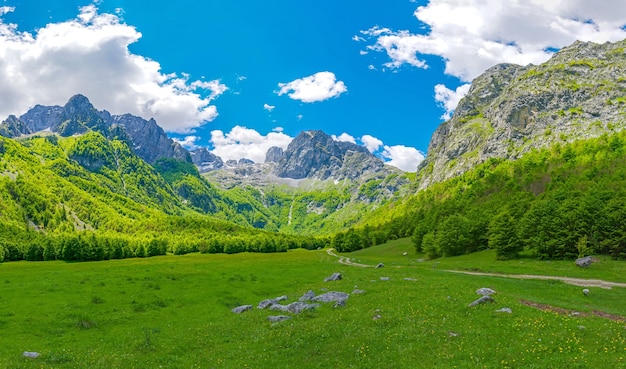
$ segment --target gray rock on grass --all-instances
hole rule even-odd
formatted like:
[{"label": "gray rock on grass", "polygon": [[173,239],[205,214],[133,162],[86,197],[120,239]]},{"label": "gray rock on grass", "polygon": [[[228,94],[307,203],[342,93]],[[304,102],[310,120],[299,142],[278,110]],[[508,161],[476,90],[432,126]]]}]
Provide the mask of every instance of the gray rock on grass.
[{"label": "gray rock on grass", "polygon": [[476,290],[476,294],[484,296],[490,296],[496,293],[496,291],[492,289],[483,287]]},{"label": "gray rock on grass", "polygon": [[470,307],[472,307],[489,302],[492,303],[496,301],[491,297],[492,296],[486,295],[484,296],[483,296],[469,304]]},{"label": "gray rock on grass", "polygon": [[349,298],[349,294],[342,292],[331,291],[315,297],[311,301],[327,303],[330,302],[335,302],[339,301],[346,300]]},{"label": "gray rock on grass", "polygon": [[310,290],[302,296],[299,300],[301,302],[311,301],[316,295],[312,290]]},{"label": "gray rock on grass", "polygon": [[24,351],[22,355],[23,357],[28,358],[38,358],[40,355],[41,354],[37,352],[25,351]]},{"label": "gray rock on grass", "polygon": [[363,294],[366,292],[363,290],[359,289],[355,289],[354,291],[353,289],[352,295],[359,294]]},{"label": "gray rock on grass", "polygon": [[592,257],[588,256],[587,257],[579,258],[575,260],[575,264],[579,267],[584,268],[588,267],[591,265],[593,261]]},{"label": "gray rock on grass", "polygon": [[332,275],[324,279],[325,282],[331,281],[335,281],[343,279],[342,278],[342,274],[340,273],[333,273]]},{"label": "gray rock on grass", "polygon": [[273,299],[266,299],[262,301],[258,304],[257,309],[265,309],[281,301],[287,300],[289,298],[288,297],[284,295]]},{"label": "gray rock on grass", "polygon": [[498,313],[505,313],[512,314],[512,309],[508,308],[502,308],[496,311]]},{"label": "gray rock on grass", "polygon": [[290,316],[283,315],[279,315],[277,316],[269,316],[268,319],[270,322],[275,323],[291,319],[293,318]]},{"label": "gray rock on grass", "polygon": [[376,265],[375,268],[378,269],[376,268],[381,268],[385,266],[383,263],[380,263]]},{"label": "gray rock on grass", "polygon": [[239,314],[240,314],[246,311],[254,309],[252,305],[243,305],[232,309],[231,311],[234,313]]}]

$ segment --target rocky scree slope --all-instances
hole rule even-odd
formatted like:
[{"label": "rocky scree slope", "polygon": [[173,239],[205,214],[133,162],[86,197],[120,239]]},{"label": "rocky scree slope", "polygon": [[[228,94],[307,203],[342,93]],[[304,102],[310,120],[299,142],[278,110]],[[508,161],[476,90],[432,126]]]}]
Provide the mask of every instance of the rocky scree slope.
[{"label": "rocky scree slope", "polygon": [[430,141],[427,158],[419,167],[419,188],[424,189],[430,185],[459,175],[490,158],[518,158],[530,150],[587,138],[598,137],[605,133],[621,131],[626,125],[626,40],[614,43],[597,44],[589,42],[577,42],[559,51],[545,64],[523,66],[508,64],[496,65],[474,80],[468,94],[460,102],[452,118],[437,128]]}]

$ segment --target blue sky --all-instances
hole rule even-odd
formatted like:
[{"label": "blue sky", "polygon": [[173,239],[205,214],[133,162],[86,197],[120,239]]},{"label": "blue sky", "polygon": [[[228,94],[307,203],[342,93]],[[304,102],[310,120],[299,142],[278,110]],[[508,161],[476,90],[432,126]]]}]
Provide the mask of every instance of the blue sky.
[{"label": "blue sky", "polygon": [[155,119],[175,138],[191,148],[205,145],[225,159],[247,157],[259,162],[270,145],[285,146],[302,130],[320,129],[340,139],[363,144],[391,164],[413,172],[425,154],[431,134],[442,121],[449,116],[474,77],[498,62],[540,63],[548,59],[553,51],[578,39],[600,42],[625,39],[626,11],[619,0],[603,0],[593,4],[580,0],[529,1],[524,4],[503,0],[387,0],[317,0],[313,1],[271,0],[144,1],[136,0],[68,1],[0,0],[0,91],[0,120],[11,114],[21,115],[32,104],[62,104],[74,93],[84,93],[98,107],[118,114],[127,112]]}]

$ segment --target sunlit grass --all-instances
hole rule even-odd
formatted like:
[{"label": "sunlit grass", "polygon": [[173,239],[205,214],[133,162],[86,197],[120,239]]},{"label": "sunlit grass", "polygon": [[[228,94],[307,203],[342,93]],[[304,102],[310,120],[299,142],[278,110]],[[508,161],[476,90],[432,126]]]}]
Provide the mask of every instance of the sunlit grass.
[{"label": "sunlit grass", "polygon": [[[577,317],[542,311],[519,303],[523,299],[580,311],[600,310],[626,316],[626,289],[593,290],[585,297],[577,287],[549,281],[534,281],[451,274],[431,266],[411,267],[358,268],[339,264],[322,250],[309,252],[299,250],[283,254],[189,255],[83,263],[41,262],[4,263],[0,268],[0,367],[13,368],[416,368],[594,368],[625,366],[626,330],[623,323],[591,316]],[[229,310],[240,304],[256,304],[263,299],[286,294],[292,302],[310,289],[319,294],[326,289],[351,293],[356,285],[366,293],[350,297],[345,308],[334,308],[329,304],[277,324],[268,323],[267,317],[277,312],[254,310],[238,316]],[[479,286],[496,289],[496,303],[469,308],[468,304],[478,297],[474,292]],[[322,282],[332,272],[343,272],[344,279],[334,282]],[[37,351],[43,355],[36,359],[22,358],[22,351]],[[511,307],[513,314],[494,312],[501,307]]]}]

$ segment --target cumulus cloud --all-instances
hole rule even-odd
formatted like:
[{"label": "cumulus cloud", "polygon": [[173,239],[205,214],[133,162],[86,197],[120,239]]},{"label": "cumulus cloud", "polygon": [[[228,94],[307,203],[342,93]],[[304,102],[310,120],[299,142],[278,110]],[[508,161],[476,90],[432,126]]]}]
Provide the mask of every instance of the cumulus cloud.
[{"label": "cumulus cloud", "polygon": [[331,135],[331,136],[334,141],[345,142],[349,142],[355,144],[356,144],[356,139],[352,136],[345,132],[338,136],[334,135]]},{"label": "cumulus cloud", "polygon": [[418,7],[413,16],[426,25],[424,34],[416,34],[404,29],[398,31],[376,26],[360,33],[374,42],[367,49],[386,53],[390,60],[384,65],[389,68],[397,68],[406,65],[422,68],[429,67],[422,55],[439,55],[445,62],[447,74],[458,77],[463,81],[470,81],[488,68],[498,63],[507,62],[525,65],[529,63],[539,64],[547,60],[554,50],[570,44],[576,40],[597,42],[614,41],[626,38],[626,14],[623,10],[623,0],[600,0],[591,2],[583,0],[524,1],[508,0],[430,0],[427,5]]},{"label": "cumulus cloud", "polygon": [[447,120],[451,118],[453,112],[456,108],[459,102],[468,92],[472,84],[464,84],[458,87],[454,90],[449,89],[442,84],[435,85],[435,100],[444,108],[445,112],[441,117],[442,119]]},{"label": "cumulus cloud", "polygon": [[366,148],[372,153],[377,151],[383,146],[383,142],[377,138],[370,135],[365,135],[361,137],[361,141]]},{"label": "cumulus cloud", "polygon": [[215,130],[211,132],[211,142],[213,146],[212,152],[225,160],[238,160],[242,158],[246,158],[258,163],[264,163],[266,153],[269,148],[275,146],[285,149],[294,138],[282,133],[282,128],[278,127],[271,132],[264,136],[255,130],[240,126],[234,126],[228,134],[220,130]]},{"label": "cumulus cloud", "polygon": [[[191,80],[190,75],[163,72],[158,62],[130,52],[129,47],[143,36],[133,26],[123,23],[118,15],[99,13],[95,4],[80,8],[76,19],[48,24],[34,33],[20,32],[17,25],[7,24],[0,18],[0,120],[10,114],[20,115],[35,104],[62,105],[73,95],[79,93],[86,95],[96,107],[115,113],[130,113],[147,118],[153,117],[167,131],[184,133],[215,119],[218,114],[216,106],[210,103],[229,88],[218,81],[205,81]],[[0,7],[0,17],[14,8]]]},{"label": "cumulus cloud", "polygon": [[195,143],[201,138],[197,136],[190,135],[183,138],[184,139],[173,138],[173,140],[177,142],[187,149],[189,150],[193,150],[198,148],[198,145]]},{"label": "cumulus cloud", "polygon": [[276,93],[280,96],[286,94],[292,99],[308,103],[323,101],[338,96],[347,91],[347,88],[343,81],[337,81],[335,74],[327,71],[317,73],[313,75],[292,81],[288,83],[278,83],[280,90]]},{"label": "cumulus cloud", "polygon": [[270,105],[266,103],[267,104],[264,104],[263,108],[268,111],[271,112],[275,109],[275,106]]},{"label": "cumulus cloud", "polygon": [[406,172],[416,172],[418,166],[425,158],[423,154],[418,150],[412,147],[407,147],[403,145],[397,145],[395,146],[384,146],[384,150],[382,153],[383,158],[386,159],[386,164],[396,167]]}]

